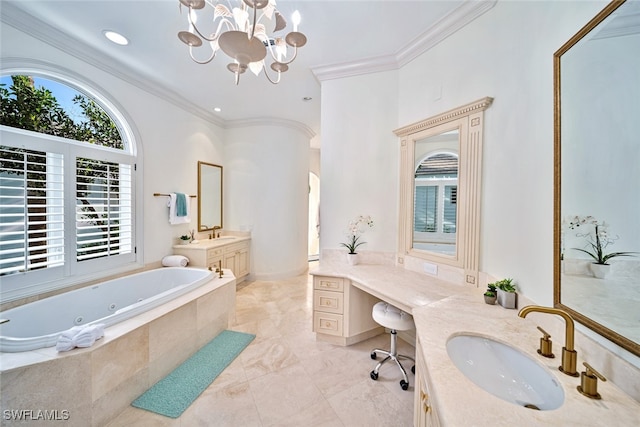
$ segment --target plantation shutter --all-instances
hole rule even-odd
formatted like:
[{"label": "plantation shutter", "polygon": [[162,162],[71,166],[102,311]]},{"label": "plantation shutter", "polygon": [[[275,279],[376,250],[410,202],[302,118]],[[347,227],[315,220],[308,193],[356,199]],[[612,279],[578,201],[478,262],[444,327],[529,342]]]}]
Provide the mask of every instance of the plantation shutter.
[{"label": "plantation shutter", "polygon": [[416,186],[415,193],[414,208],[414,231],[421,232],[435,232],[437,229],[437,208],[438,204],[437,195],[438,186]]},{"label": "plantation shutter", "polygon": [[77,258],[79,262],[92,259],[131,253],[133,249],[132,234],[132,168],[130,164],[123,164],[78,157],[76,161],[76,248]]},{"label": "plantation shutter", "polygon": [[443,215],[444,219],[443,224],[443,233],[456,233],[457,202],[457,186],[448,185],[444,187],[444,211]]},{"label": "plantation shutter", "polygon": [[59,153],[23,149],[5,146],[0,146],[1,155],[0,182],[0,275],[61,266],[64,264],[64,205],[63,184],[64,178],[63,155]]}]

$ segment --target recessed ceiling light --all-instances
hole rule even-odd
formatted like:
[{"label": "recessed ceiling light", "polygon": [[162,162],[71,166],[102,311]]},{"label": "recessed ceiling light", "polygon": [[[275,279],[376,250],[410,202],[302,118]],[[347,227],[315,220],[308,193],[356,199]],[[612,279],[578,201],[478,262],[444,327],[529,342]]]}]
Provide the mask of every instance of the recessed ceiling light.
[{"label": "recessed ceiling light", "polygon": [[216,112],[221,112],[221,108],[219,107],[215,107],[214,110]]},{"label": "recessed ceiling light", "polygon": [[124,45],[128,45],[129,43],[128,39],[122,35],[116,32],[110,30],[106,30],[104,31],[103,32],[104,36],[112,42],[116,44],[124,46]]}]

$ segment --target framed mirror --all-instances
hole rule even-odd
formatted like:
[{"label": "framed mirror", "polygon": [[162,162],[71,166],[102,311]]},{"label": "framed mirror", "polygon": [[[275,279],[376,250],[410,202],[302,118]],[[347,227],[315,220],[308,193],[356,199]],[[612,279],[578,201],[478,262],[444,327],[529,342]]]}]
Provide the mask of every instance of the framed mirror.
[{"label": "framed mirror", "polygon": [[[554,176],[554,305],[569,312],[576,320],[634,354],[640,356],[640,232],[640,124],[640,58],[640,1],[613,1],[554,54]],[[617,252],[625,253],[619,256],[608,257]]]},{"label": "framed mirror", "polygon": [[223,224],[223,189],[222,185],[223,183],[222,166],[204,162],[198,160],[198,231],[204,231],[211,230],[215,227],[222,228]]},{"label": "framed mirror", "polygon": [[400,137],[401,152],[400,189],[399,263],[404,263],[405,256],[452,267],[465,283],[476,284],[478,279],[480,210],[481,189],[482,136],[484,110],[490,106],[494,99],[488,97],[396,130],[395,134]]}]

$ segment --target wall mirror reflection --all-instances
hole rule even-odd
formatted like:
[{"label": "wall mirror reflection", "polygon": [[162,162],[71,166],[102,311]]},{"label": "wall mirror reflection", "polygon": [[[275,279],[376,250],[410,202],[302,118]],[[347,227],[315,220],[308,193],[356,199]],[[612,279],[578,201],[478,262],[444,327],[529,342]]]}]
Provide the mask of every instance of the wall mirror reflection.
[{"label": "wall mirror reflection", "polygon": [[213,230],[214,228],[222,228],[223,224],[222,181],[222,174],[223,170],[222,166],[200,161],[198,163],[198,231],[204,231]]},{"label": "wall mirror reflection", "polygon": [[[555,242],[554,305],[568,310],[577,320],[636,355],[640,355],[640,189],[640,124],[640,55],[640,1],[616,2],[610,4],[554,55],[555,77],[555,204],[554,237]],[[621,256],[605,257],[616,252],[637,252]]]},{"label": "wall mirror reflection", "polygon": [[414,182],[413,248],[433,252],[454,255],[456,250],[458,175],[459,130],[455,129],[416,141],[414,150],[416,162]]}]

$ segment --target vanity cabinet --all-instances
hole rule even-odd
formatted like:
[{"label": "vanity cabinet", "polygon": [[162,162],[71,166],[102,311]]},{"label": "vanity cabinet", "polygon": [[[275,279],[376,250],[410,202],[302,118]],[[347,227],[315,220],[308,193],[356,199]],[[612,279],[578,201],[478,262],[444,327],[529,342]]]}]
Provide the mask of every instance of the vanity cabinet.
[{"label": "vanity cabinet", "polygon": [[231,269],[237,278],[243,278],[249,274],[249,241],[244,241],[235,244],[231,244],[225,247],[223,258],[223,268]]},{"label": "vanity cabinet", "polygon": [[234,241],[228,243],[224,243],[213,240],[206,240],[194,245],[178,245],[173,247],[174,254],[178,255],[182,255],[189,258],[189,266],[195,267],[212,268],[215,270],[219,265],[226,269],[231,269],[238,283],[242,282],[248,275],[250,270],[250,240]]},{"label": "vanity cabinet", "polygon": [[431,387],[425,360],[420,343],[418,340],[416,347],[415,373],[414,400],[414,427],[439,427],[440,425],[435,406],[435,399],[431,392]]},{"label": "vanity cabinet", "polygon": [[374,321],[371,315],[372,307],[380,300],[352,285],[350,280],[338,277],[322,276],[314,276],[313,301],[313,330],[316,334],[317,339],[344,346],[356,343],[382,333],[384,329]]}]

